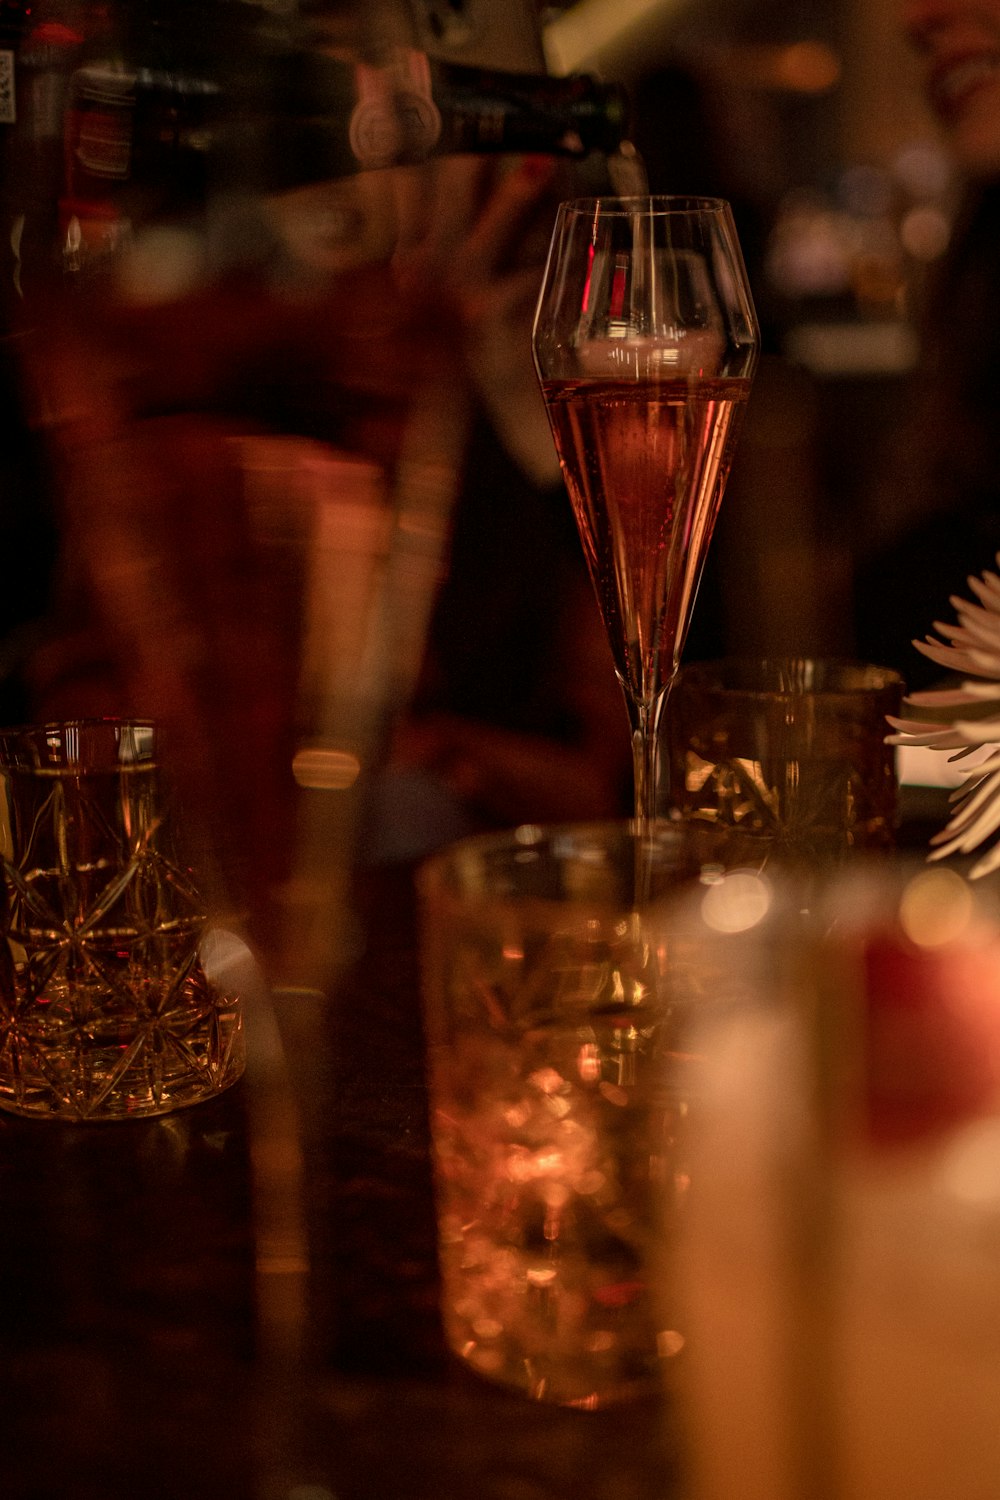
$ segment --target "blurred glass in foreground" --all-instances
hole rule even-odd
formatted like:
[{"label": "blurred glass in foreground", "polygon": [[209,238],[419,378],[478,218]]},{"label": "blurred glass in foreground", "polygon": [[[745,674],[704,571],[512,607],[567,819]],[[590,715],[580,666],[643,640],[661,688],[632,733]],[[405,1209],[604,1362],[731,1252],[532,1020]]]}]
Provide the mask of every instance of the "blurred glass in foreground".
[{"label": "blurred glass in foreground", "polygon": [[1000,1383],[1000,932],[994,892],[974,889],[954,870],[901,867],[883,861],[839,874],[804,909],[797,883],[750,874],[728,874],[684,910],[677,932],[702,955],[694,968],[701,1014],[686,1041],[697,1057],[689,1134],[690,1185],[674,1274],[688,1334],[684,1391],[693,1500],[798,1500],[804,1495],[849,1500],[914,1500],[991,1495],[1000,1466],[996,1412]]}]

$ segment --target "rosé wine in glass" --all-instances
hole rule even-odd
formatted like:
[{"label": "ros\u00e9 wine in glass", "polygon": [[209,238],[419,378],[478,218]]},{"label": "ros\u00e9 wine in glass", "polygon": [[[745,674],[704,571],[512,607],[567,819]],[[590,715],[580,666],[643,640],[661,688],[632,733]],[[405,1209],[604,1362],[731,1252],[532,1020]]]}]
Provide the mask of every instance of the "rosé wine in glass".
[{"label": "ros\u00e9 wine in glass", "polygon": [[578,199],[560,206],[535,320],[534,357],[562,469],[627,704],[633,736],[636,823],[647,829],[657,814],[658,729],[665,700],[678,666],[708,548],[749,397],[760,338],[729,206],[711,198]]}]

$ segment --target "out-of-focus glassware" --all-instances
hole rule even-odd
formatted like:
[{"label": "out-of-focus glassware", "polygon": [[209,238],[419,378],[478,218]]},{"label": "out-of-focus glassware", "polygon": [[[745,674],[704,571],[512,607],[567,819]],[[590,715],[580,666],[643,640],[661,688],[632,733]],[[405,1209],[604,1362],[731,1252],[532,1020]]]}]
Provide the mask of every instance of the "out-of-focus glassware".
[{"label": "out-of-focus glassware", "polygon": [[559,208],[534,326],[535,360],[555,442],[628,708],[633,740],[636,818],[647,824],[657,816],[658,728],[680,655],[745,411],[760,338],[730,207],[720,200],[676,197],[604,198],[569,200]]},{"label": "out-of-focus glassware", "polygon": [[[468,840],[436,856],[421,872],[424,975],[445,1330],[450,1347],[474,1370],[537,1399],[588,1408],[601,1407],[657,1385],[660,1368],[684,1347],[684,1331],[669,1308],[654,1309],[650,1293],[650,1261],[662,1237],[671,1234],[685,1179],[683,1134],[688,1090],[677,1050],[679,1019],[665,997],[671,955],[658,938],[656,902],[699,872],[701,853],[678,827],[663,823],[651,834],[638,834],[630,824],[520,830]],[[640,856],[649,872],[650,907],[635,906],[634,870]]]},{"label": "out-of-focus glassware", "polygon": [[1000,1173],[1000,924],[995,892],[954,870],[874,857],[854,862],[812,889],[807,908],[797,878],[730,871],[676,913],[673,937],[693,959],[680,975],[690,1003],[687,1046],[697,1058],[688,1133],[689,1191],[668,1284],[688,1334],[682,1389],[692,1500],[795,1500],[804,1495],[836,1495],[839,1500],[929,1500],[940,1495],[987,1496],[1000,1466],[996,1408],[1000,1393]]},{"label": "out-of-focus glassware", "polygon": [[183,841],[163,785],[155,727],[147,722],[103,720],[60,724],[0,732],[0,1107],[19,1114],[82,1121],[122,1119],[161,1114],[214,1096],[238,1080],[245,1068],[242,999],[211,977],[213,937],[204,894],[184,858]]}]

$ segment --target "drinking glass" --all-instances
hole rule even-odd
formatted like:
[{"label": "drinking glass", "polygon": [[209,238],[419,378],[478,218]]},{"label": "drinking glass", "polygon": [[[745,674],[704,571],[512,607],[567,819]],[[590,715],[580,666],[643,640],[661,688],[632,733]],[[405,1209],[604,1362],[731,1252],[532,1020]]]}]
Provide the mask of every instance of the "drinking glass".
[{"label": "drinking glass", "polygon": [[237,1081],[244,1071],[243,1006],[223,962],[235,941],[211,925],[198,883],[182,853],[183,838],[163,781],[157,727],[149,721],[105,719],[32,726],[0,732],[0,1108],[20,1115],[76,1121],[118,1120],[157,1115],[213,1097]]},{"label": "drinking glass", "polygon": [[825,658],[774,657],[757,660],[734,658],[683,665],[673,686],[664,757],[669,760],[670,804],[683,815],[731,835],[750,862],[773,857],[816,865],[838,862],[860,850],[889,849],[894,845],[897,816],[897,784],[894,749],[886,743],[887,718],[899,712],[904,683],[894,670],[862,662]]},{"label": "drinking glass", "polygon": [[[671,1237],[687,1180],[683,1159],[687,1091],[676,1038],[681,1021],[670,1000],[672,955],[658,939],[660,904],[697,877],[706,854],[694,828],[664,821],[645,839],[627,823],[531,828],[467,839],[436,855],[420,872],[424,986],[444,1324],[449,1345],[472,1370],[539,1400],[593,1409],[655,1387],[685,1342],[668,1301],[654,1309],[649,1276],[662,1239]],[[650,905],[637,906],[634,891],[637,841],[646,845]]]},{"label": "drinking glass", "polygon": [[568,200],[558,212],[534,324],[533,353],[557,451],[628,708],[632,736],[637,824],[648,827],[657,814],[658,727],[680,655],[744,414],[758,353],[759,332],[730,206],[711,197],[633,197]]}]

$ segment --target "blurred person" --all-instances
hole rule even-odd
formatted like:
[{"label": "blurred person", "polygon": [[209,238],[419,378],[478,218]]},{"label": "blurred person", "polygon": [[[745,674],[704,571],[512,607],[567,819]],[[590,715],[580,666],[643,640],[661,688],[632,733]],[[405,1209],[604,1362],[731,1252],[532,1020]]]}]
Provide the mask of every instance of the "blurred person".
[{"label": "blurred person", "polygon": [[432,193],[423,196],[394,255],[395,276],[407,296],[432,302],[461,333],[464,366],[473,392],[444,582],[429,628],[428,648],[410,712],[396,725],[376,831],[378,850],[410,856],[447,837],[522,821],[552,821],[620,815],[628,810],[631,763],[624,703],[566,494],[531,361],[531,326],[560,173],[551,160],[528,158],[512,169],[453,159],[435,169]]},{"label": "blurred person", "polygon": [[[124,258],[114,295],[67,301],[32,334],[28,360],[37,429],[45,434],[56,470],[60,548],[57,607],[47,639],[32,656],[33,718],[140,713],[165,725],[186,804],[220,856],[220,884],[249,916],[252,935],[267,948],[281,922],[281,891],[295,875],[296,750],[316,732],[303,711],[301,665],[314,516],[294,496],[319,486],[357,522],[373,495],[390,509],[415,472],[415,529],[423,525],[423,489],[440,489],[429,518],[444,527],[438,573],[444,575],[419,683],[401,682],[414,705],[391,697],[392,673],[371,690],[383,694],[393,765],[408,772],[376,798],[375,827],[358,832],[376,857],[412,858],[457,832],[520,821],[602,816],[623,810],[629,756],[625,711],[555,465],[530,362],[530,316],[541,268],[529,229],[536,213],[548,224],[555,168],[536,159],[500,164],[457,158],[361,176],[341,190],[350,230],[311,258],[295,245],[284,196],[266,204],[244,264],[151,297],[141,268],[142,237]],[[299,227],[316,211],[300,204]]]},{"label": "blurred person", "polygon": [[926,95],[943,126],[956,159],[971,178],[987,182],[1000,176],[1000,6],[993,0],[900,0],[901,22],[921,61]]},{"label": "blurred person", "polygon": [[873,497],[869,549],[859,567],[856,589],[856,641],[861,654],[901,670],[911,689],[927,686],[938,672],[911,647],[947,612],[950,597],[967,593],[968,576],[992,565],[1000,540],[1000,275],[1000,0],[898,0],[902,24],[921,61],[927,98],[942,126],[947,145],[964,180],[964,197],[928,307],[921,357],[905,419],[889,447]]}]

